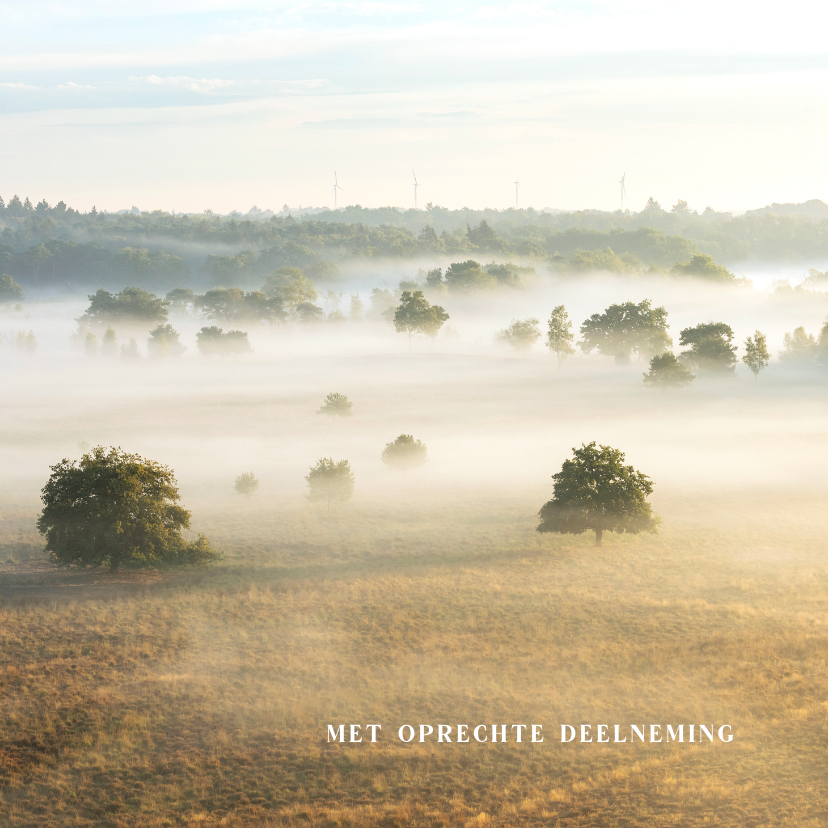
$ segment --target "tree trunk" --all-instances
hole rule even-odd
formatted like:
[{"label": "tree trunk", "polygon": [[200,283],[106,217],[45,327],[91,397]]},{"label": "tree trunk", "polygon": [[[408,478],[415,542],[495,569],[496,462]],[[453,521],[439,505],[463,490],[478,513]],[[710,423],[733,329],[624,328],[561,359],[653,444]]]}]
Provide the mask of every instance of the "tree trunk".
[{"label": "tree trunk", "polygon": [[595,545],[594,543],[595,548],[600,548],[602,545],[602,536],[603,528],[596,528],[595,531]]},{"label": "tree trunk", "polygon": [[110,574],[114,574],[118,572],[119,568],[119,564],[118,560],[113,558],[110,562],[109,570]]}]

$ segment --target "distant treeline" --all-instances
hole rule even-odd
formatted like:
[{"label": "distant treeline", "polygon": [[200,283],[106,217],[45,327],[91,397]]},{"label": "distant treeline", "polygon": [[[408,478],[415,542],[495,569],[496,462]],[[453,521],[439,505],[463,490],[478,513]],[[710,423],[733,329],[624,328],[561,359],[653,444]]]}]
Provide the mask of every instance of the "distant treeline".
[{"label": "distant treeline", "polygon": [[368,210],[357,207],[301,219],[279,214],[263,220],[216,216],[212,214],[176,215],[163,212],[106,214],[94,210],[83,215],[60,202],[57,206],[12,198],[7,206],[0,198],[0,269],[25,286],[84,287],[104,283],[114,286],[136,284],[159,289],[191,279],[206,285],[254,285],[280,267],[300,267],[318,281],[334,281],[343,265],[354,259],[446,259],[511,257],[569,272],[668,270],[703,253],[724,264],[743,260],[798,261],[810,266],[828,259],[828,219],[805,215],[780,215],[760,211],[738,217],[707,210],[700,215],[681,202],[668,211],[653,201],[642,213],[589,211],[555,214],[526,210],[451,211],[436,207],[418,211]]}]

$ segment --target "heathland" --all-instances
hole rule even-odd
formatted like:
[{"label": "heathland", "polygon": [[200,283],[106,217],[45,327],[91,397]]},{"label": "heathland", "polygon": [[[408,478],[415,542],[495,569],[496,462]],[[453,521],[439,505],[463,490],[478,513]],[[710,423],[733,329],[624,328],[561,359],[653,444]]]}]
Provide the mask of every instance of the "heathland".
[{"label": "heathland", "polygon": [[[421,345],[412,352],[390,332],[382,348],[320,346],[261,333],[252,356],[215,361],[188,354],[180,360],[106,363],[56,348],[3,363],[10,394],[2,407],[0,566],[0,823],[11,826],[547,825],[586,826],[824,826],[828,680],[828,579],[823,375],[771,367],[756,381],[746,372],[661,393],[642,385],[645,363],[616,366],[611,359],[577,355],[560,367],[546,354],[514,357],[469,346]],[[33,528],[49,465],[81,453],[79,443],[121,446],[173,466],[194,526],[226,554],[223,564],[204,570],[107,574],[99,570],[59,570],[42,558]],[[550,496],[552,475],[575,446],[594,439],[617,447],[656,483],[652,506],[665,519],[658,535],[605,535],[603,550],[592,549],[592,537],[536,534],[537,510]],[[561,723],[731,724],[735,738],[728,744],[559,744]],[[394,735],[401,724],[544,724],[544,744],[399,744]],[[356,481],[353,499],[332,509],[304,500],[304,474],[320,456],[349,459]],[[403,432],[425,442],[429,460],[423,467],[400,473],[382,464],[382,448]],[[327,724],[381,723],[384,731],[378,744],[329,744]],[[351,418],[320,417],[314,413],[334,390],[354,401]],[[252,470],[261,484],[250,498],[235,493],[233,480]]]}]

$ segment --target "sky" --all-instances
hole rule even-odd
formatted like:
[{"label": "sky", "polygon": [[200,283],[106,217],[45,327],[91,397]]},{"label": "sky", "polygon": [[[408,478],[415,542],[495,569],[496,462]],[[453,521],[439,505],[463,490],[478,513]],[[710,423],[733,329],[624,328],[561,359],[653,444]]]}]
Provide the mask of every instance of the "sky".
[{"label": "sky", "polygon": [[703,0],[685,5],[651,0],[469,4],[446,2],[234,2],[230,0],[76,0],[72,3],[37,0],[0,0],[0,196],[64,201],[80,210],[157,209],[193,212],[333,205],[334,172],[341,187],[338,204],[414,206],[413,173],[417,173],[419,205],[504,209],[514,205],[518,180],[520,207],[612,210],[621,207],[620,178],[626,175],[626,208],[640,211],[650,195],[667,207],[684,198],[692,208],[741,211],[773,203],[828,197],[828,40],[824,36],[825,13],[814,2],[754,3]]}]

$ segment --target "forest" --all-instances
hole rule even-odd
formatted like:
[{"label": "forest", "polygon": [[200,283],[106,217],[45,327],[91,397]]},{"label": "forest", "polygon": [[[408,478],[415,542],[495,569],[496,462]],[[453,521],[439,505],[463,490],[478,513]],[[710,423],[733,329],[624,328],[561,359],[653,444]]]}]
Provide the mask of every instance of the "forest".
[{"label": "forest", "polygon": [[[533,210],[448,210],[430,205],[422,210],[344,208],[340,210],[292,215],[287,207],[278,214],[257,210],[245,215],[175,214],[161,211],[79,212],[60,202],[55,206],[13,196],[7,203],[0,197],[0,270],[27,288],[63,293],[99,285],[114,288],[130,285],[163,290],[179,285],[199,287],[250,287],[281,267],[300,267],[317,281],[337,282],[344,272],[366,263],[428,261],[445,266],[458,259],[501,260],[508,257],[526,266],[545,267],[574,275],[596,271],[615,273],[668,272],[702,254],[723,267],[782,264],[820,272],[828,259],[828,207],[821,202],[776,206],[735,216],[706,209],[700,214],[680,201],[667,210],[653,200],[641,211],[551,213]],[[722,271],[696,274],[716,278]]]}]

